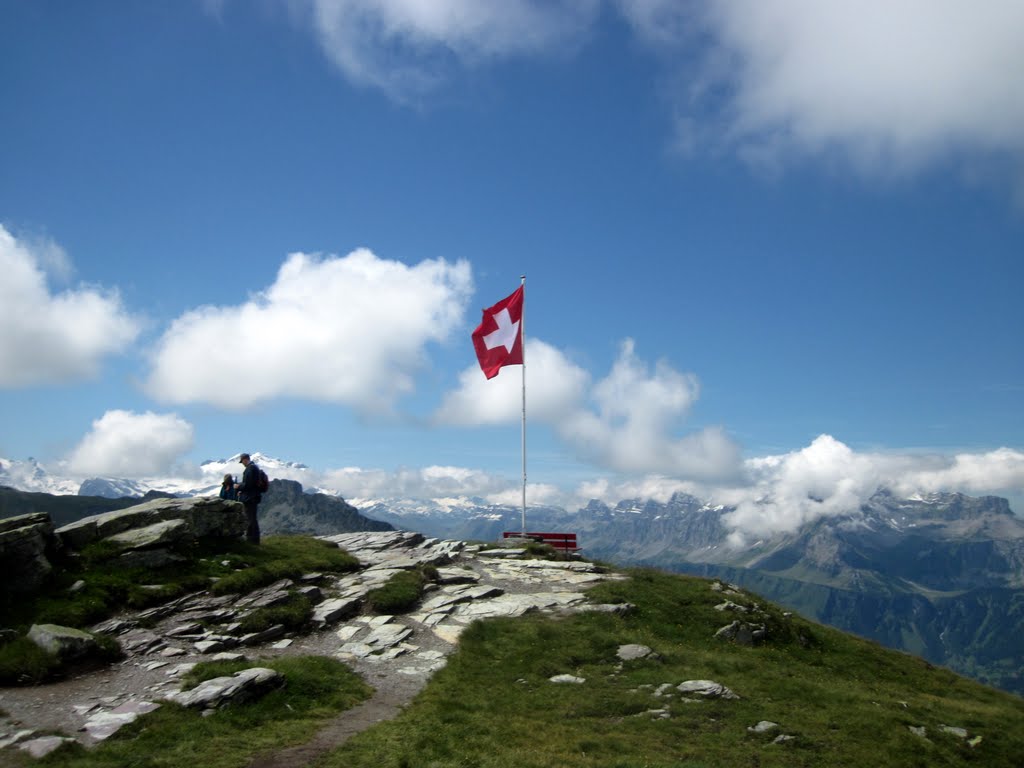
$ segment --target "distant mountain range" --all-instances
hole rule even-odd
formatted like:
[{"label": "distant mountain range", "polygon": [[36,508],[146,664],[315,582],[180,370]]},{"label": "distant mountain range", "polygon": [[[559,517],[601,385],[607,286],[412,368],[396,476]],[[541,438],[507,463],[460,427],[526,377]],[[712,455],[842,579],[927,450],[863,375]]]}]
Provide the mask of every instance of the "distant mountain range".
[{"label": "distant mountain range", "polygon": [[[225,473],[240,477],[242,469],[237,456],[205,461],[199,467],[198,476],[185,477],[163,476],[141,479],[128,479],[108,477],[93,477],[76,480],[52,473],[32,457],[23,461],[0,458],[0,485],[26,491],[48,493],[58,495],[76,495],[112,498],[133,497],[140,498],[152,491],[183,497],[206,495],[217,492]],[[277,459],[258,453],[252,453],[252,459],[272,477],[302,482],[308,488],[307,492],[322,492],[322,489],[310,488],[313,474],[305,464]]]},{"label": "distant mountain range", "polygon": [[[529,530],[575,531],[587,557],[722,578],[746,587],[817,620],[903,650],[1024,696],[1024,521],[1014,515],[1005,499],[946,494],[901,498],[880,490],[866,503],[843,514],[820,518],[791,533],[777,534],[740,549],[728,545],[729,528],[723,520],[732,509],[679,493],[666,502],[633,498],[611,505],[595,500],[573,512],[555,507],[530,507],[527,512]],[[296,481],[276,480],[261,513],[264,531],[326,533],[387,524],[437,537],[489,541],[520,527],[520,509],[475,498],[351,500],[305,491]],[[108,496],[128,490],[192,495],[215,492],[224,472],[238,473],[237,457],[203,463],[203,476],[216,482],[204,485],[174,480],[121,481],[100,477],[80,483],[78,490]],[[0,459],[0,486],[66,488],[68,483],[51,477],[34,462],[15,463]],[[312,475],[306,466],[254,454],[254,459],[271,474]]]}]

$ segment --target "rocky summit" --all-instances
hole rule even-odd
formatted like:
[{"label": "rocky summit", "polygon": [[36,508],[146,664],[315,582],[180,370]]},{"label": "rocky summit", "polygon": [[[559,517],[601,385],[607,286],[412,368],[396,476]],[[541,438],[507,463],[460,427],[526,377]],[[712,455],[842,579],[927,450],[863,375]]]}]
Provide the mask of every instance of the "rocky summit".
[{"label": "rocky summit", "polygon": [[[0,747],[21,748],[39,757],[71,737],[89,746],[105,739],[127,723],[169,701],[210,711],[237,697],[251,696],[279,684],[274,671],[256,667],[231,677],[216,679],[183,693],[179,678],[201,660],[298,654],[332,655],[347,662],[384,695],[407,701],[446,661],[464,629],[478,618],[519,616],[529,612],[626,611],[629,605],[602,606],[586,602],[584,590],[595,583],[623,577],[589,562],[523,559],[524,550],[512,548],[488,549],[458,541],[432,540],[414,532],[354,532],[325,537],[357,558],[362,567],[341,577],[310,573],[295,581],[285,579],[243,597],[214,597],[202,591],[138,613],[121,615],[91,628],[117,639],[126,657],[116,665],[63,682],[44,686],[2,689],[0,707],[8,716],[0,722]],[[362,611],[369,592],[385,583],[393,574],[426,565],[437,568],[437,581],[412,613],[401,615],[372,615]],[[316,603],[312,633],[296,636],[276,626],[260,633],[240,634],[239,618],[297,588]]]}]

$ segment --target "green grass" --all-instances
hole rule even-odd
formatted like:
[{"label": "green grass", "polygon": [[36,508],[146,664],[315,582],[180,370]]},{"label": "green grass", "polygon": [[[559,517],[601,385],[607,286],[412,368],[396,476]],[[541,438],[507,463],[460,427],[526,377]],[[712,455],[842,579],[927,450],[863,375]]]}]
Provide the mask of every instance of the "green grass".
[{"label": "green grass", "polygon": [[418,570],[399,571],[391,576],[384,585],[369,592],[366,599],[368,608],[372,611],[381,614],[392,614],[410,611],[418,604],[423,594],[427,579],[425,575]]},{"label": "green grass", "polygon": [[313,613],[313,604],[307,597],[293,593],[285,602],[272,606],[256,609],[239,620],[240,628],[243,633],[251,633],[260,632],[279,624],[284,626],[286,630],[291,631],[300,629],[308,623]]},{"label": "green grass", "polygon": [[37,684],[58,675],[61,670],[61,665],[56,655],[45,651],[24,635],[0,646],[0,685],[12,686]]},{"label": "green grass", "polygon": [[[462,636],[459,649],[409,708],[393,721],[364,732],[315,765],[319,768],[397,768],[406,766],[504,768],[599,766],[611,768],[701,766],[1020,766],[1024,748],[1024,701],[918,660],[797,617],[785,618],[780,610],[753,596],[733,602],[760,603],[767,611],[768,643],[749,649],[713,639],[714,631],[735,617],[713,609],[724,598],[710,589],[708,580],[636,570],[627,581],[602,584],[590,591],[595,602],[631,602],[638,608],[630,615],[582,614],[560,619],[541,615],[474,623]],[[655,699],[650,686],[707,678],[728,686],[743,698],[686,704],[679,697]],[[625,642],[651,645],[659,658],[618,664],[616,648]],[[960,726],[983,739],[976,747],[939,730],[940,725]],[[566,672],[587,679],[582,685],[549,683],[549,676]],[[762,735],[746,731],[762,719],[780,723],[781,729]],[[667,707],[671,719],[654,720],[643,712]],[[910,726],[925,725],[929,740],[925,742],[908,730]],[[780,732],[796,737],[786,744],[771,743]]]},{"label": "green grass", "polygon": [[38,762],[21,758],[21,765],[83,768],[241,768],[249,764],[255,756],[305,742],[332,717],[365,699],[370,693],[369,687],[338,661],[321,657],[291,657],[253,662],[215,663],[199,665],[194,669],[188,682],[196,684],[209,678],[232,674],[247,667],[262,666],[273,668],[285,676],[286,685],[253,702],[224,708],[205,718],[199,712],[168,703],[118,731],[113,737],[88,751],[78,745],[66,745]]},{"label": "green grass", "polygon": [[246,545],[232,561],[232,567],[241,568],[219,579],[210,589],[216,594],[240,593],[244,594],[284,578],[294,579],[308,572],[319,571],[341,573],[355,571],[359,565],[356,559],[332,543],[306,536],[273,536],[264,539],[261,546]]}]

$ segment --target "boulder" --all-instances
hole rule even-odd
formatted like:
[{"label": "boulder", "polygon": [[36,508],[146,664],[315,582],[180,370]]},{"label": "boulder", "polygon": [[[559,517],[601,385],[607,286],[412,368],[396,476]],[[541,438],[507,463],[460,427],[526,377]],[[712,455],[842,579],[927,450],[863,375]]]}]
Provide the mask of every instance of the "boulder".
[{"label": "boulder", "polygon": [[99,650],[99,645],[96,639],[89,633],[78,629],[50,624],[32,625],[27,636],[33,642],[42,649],[55,655],[62,661],[72,661],[84,658]]},{"label": "boulder", "polygon": [[210,679],[189,690],[170,694],[167,698],[185,707],[204,708],[215,708],[231,702],[251,699],[262,695],[284,684],[284,678],[277,672],[269,668],[255,667],[238,672],[234,675]]},{"label": "boulder", "polygon": [[[222,537],[237,538],[244,534],[246,523],[243,506],[238,502],[225,500],[215,497],[196,497],[192,498],[160,498],[121,510],[116,510],[85,518],[61,527],[56,532],[64,546],[77,552],[89,543],[118,536],[128,531],[140,529],[150,529],[150,535],[159,532],[168,535],[177,528],[151,528],[167,521],[182,521],[190,538]],[[183,534],[181,530],[174,535]]]},{"label": "boulder", "polygon": [[767,630],[765,624],[753,624],[737,620],[719,629],[714,636],[719,639],[732,641],[740,645],[751,646],[763,643],[767,634]]}]

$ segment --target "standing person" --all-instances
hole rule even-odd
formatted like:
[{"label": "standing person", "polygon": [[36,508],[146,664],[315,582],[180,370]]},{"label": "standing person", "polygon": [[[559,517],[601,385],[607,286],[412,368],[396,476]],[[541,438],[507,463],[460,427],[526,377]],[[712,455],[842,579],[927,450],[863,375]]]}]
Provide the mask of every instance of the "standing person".
[{"label": "standing person", "polygon": [[238,495],[237,488],[233,476],[229,473],[224,476],[219,494],[219,498],[227,500],[238,500]]},{"label": "standing person", "polygon": [[257,515],[257,507],[261,500],[259,489],[259,478],[257,465],[252,462],[249,453],[242,453],[239,460],[245,467],[241,481],[237,488],[238,498],[243,504],[247,520],[246,538],[249,543],[260,544],[260,530]]}]

